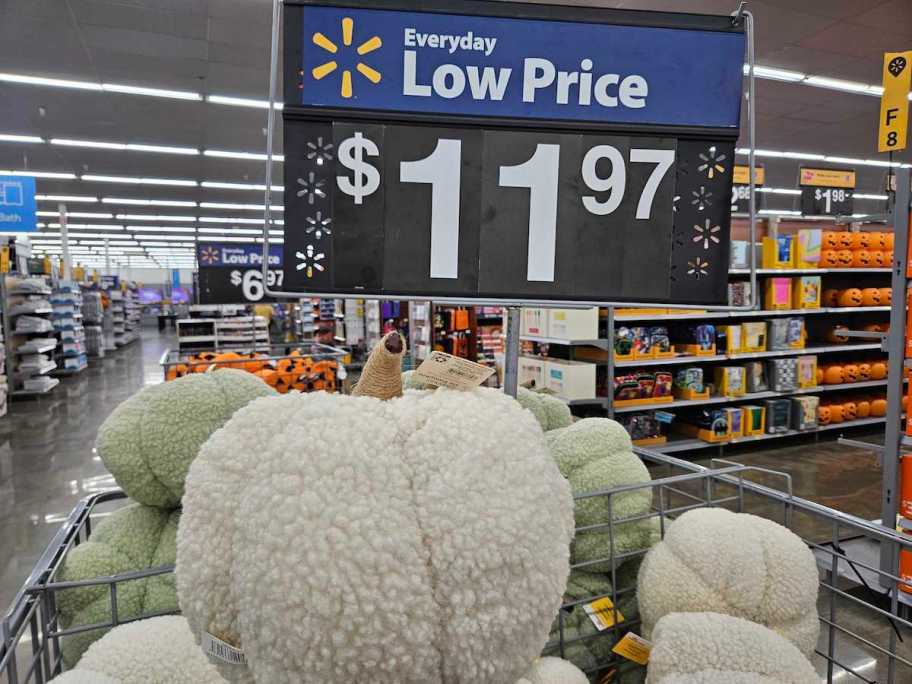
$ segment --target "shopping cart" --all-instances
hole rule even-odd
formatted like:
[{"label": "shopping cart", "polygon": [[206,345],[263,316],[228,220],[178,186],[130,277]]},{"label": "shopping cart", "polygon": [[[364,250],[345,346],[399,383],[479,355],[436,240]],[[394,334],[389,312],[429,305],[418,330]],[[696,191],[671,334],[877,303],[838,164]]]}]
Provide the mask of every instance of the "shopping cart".
[{"label": "shopping cart", "polygon": [[[612,593],[584,597],[565,603],[558,617],[558,637],[547,645],[548,652],[568,654],[575,644],[598,638],[615,643],[628,631],[638,632],[639,619],[617,619],[614,626],[590,636],[574,638],[565,635],[562,627],[566,611],[606,596],[616,605],[636,591],[635,582],[619,586],[620,566],[643,555],[645,550],[614,554],[614,531],[622,524],[655,517],[662,534],[673,519],[690,509],[713,506],[757,514],[783,524],[802,536],[816,555],[821,572],[818,608],[822,629],[815,662],[824,683],[852,682],[898,684],[912,681],[912,623],[908,619],[910,599],[897,590],[899,578],[878,568],[881,548],[897,555],[901,548],[912,550],[912,540],[888,528],[793,496],[790,476],[773,470],[716,461],[709,468],[644,449],[636,450],[651,470],[652,482],[579,495],[578,499],[607,497],[608,523],[580,528],[578,532],[608,530],[610,540],[605,557],[578,565],[582,569],[601,560],[610,566]],[[95,494],[79,503],[46,549],[0,625],[0,684],[44,683],[61,670],[60,639],[68,635],[153,616],[145,615],[125,620],[118,616],[118,586],[128,581],[174,571],[172,565],[80,582],[59,582],[55,578],[68,552],[91,535],[93,514],[100,506],[126,498],[120,491]],[[102,623],[61,628],[54,595],[61,589],[88,586],[108,586],[112,619]],[[602,648],[610,653],[586,670],[600,682],[642,681],[637,667]],[[617,496],[649,487],[653,493],[653,509],[641,515],[615,519],[610,514]]]}]

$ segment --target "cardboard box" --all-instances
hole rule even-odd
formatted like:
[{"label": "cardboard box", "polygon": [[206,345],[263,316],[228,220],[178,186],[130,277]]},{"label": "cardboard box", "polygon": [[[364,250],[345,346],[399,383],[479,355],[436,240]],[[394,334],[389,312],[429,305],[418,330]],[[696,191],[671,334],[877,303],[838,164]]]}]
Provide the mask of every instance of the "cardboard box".
[{"label": "cardboard box", "polygon": [[547,359],[545,363],[545,387],[551,390],[561,397],[568,400],[585,399],[591,399],[596,397],[596,365],[591,363],[563,360]]},{"label": "cardboard box", "polygon": [[523,307],[522,311],[521,332],[521,336],[526,336],[547,337],[547,310],[542,308]]},{"label": "cardboard box", "polygon": [[584,339],[589,340],[598,338],[599,316],[599,309],[594,307],[587,309],[553,309],[547,310],[547,337],[558,339]]},{"label": "cardboard box", "polygon": [[541,388],[545,386],[545,367],[546,363],[544,359],[539,357],[520,356],[518,360],[518,381],[519,385]]}]

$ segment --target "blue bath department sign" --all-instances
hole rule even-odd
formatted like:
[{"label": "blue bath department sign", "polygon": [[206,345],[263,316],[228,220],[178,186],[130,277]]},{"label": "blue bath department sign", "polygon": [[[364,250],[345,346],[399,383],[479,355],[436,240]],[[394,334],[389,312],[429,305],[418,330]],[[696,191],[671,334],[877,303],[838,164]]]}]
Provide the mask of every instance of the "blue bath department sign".
[{"label": "blue bath department sign", "polygon": [[0,176],[0,233],[17,232],[33,232],[37,230],[36,206],[35,196],[36,190],[34,177],[20,176]]}]

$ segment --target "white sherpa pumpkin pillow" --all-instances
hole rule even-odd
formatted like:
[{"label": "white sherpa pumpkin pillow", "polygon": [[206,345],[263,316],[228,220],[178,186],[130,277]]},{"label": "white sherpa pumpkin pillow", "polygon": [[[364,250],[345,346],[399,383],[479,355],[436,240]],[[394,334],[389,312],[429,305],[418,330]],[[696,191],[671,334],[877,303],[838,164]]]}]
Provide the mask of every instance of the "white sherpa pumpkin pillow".
[{"label": "white sherpa pumpkin pillow", "polygon": [[767,519],[717,508],[700,508],[685,513],[668,526],[664,539],[647,553],[640,568],[638,580],[638,600],[646,638],[659,620],[668,613],[709,611],[741,617],[767,626],[792,642],[805,654],[811,654],[816,646],[819,629],[817,610],[818,572],[814,556],[803,541],[788,529]]}]

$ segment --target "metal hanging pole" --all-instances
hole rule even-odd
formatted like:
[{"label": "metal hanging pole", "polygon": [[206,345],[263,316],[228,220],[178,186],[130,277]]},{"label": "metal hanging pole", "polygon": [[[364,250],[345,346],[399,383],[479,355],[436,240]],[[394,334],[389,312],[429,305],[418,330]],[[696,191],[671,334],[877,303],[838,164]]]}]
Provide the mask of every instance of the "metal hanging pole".
[{"label": "metal hanging pole", "polygon": [[105,266],[105,275],[111,275],[110,255],[109,248],[109,238],[104,238],[104,244]]},{"label": "metal hanging pole", "polygon": [[68,282],[72,280],[72,268],[68,238],[68,216],[66,204],[61,203],[58,205],[63,267],[63,281]]},{"label": "metal hanging pole", "polygon": [[505,346],[504,379],[504,392],[516,398],[518,389],[518,362],[520,342],[521,307],[506,307],[507,320]]}]

